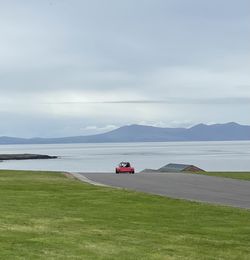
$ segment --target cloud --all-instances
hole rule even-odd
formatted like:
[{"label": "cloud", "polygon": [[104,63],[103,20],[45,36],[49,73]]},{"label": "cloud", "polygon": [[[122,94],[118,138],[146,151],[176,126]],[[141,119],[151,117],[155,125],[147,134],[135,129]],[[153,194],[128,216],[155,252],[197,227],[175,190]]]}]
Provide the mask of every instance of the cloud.
[{"label": "cloud", "polygon": [[73,102],[68,102],[48,103],[46,104],[61,105],[79,105],[98,104],[104,104],[102,105],[109,104],[127,104],[131,105],[136,104],[134,105],[141,104],[171,104],[184,105],[182,104],[201,105],[250,105],[250,98],[241,98],[243,97],[237,98],[238,97],[234,98],[199,98],[195,99],[189,98],[171,98],[164,100],[124,100],[102,101],[95,101],[77,102],[71,101]]}]

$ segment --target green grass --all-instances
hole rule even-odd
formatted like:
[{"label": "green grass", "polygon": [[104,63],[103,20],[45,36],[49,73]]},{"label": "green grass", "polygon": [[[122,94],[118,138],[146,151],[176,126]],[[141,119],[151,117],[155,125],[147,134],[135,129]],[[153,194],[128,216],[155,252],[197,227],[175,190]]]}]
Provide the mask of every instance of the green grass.
[{"label": "green grass", "polygon": [[0,171],[0,259],[110,259],[146,259],[242,259],[250,259],[250,211],[227,207],[217,206],[168,198],[123,190],[94,186],[82,183],[58,173],[7,171]]},{"label": "green grass", "polygon": [[197,173],[203,175],[214,176],[226,178],[238,179],[242,180],[246,180],[250,181],[250,172],[199,172],[201,173]]}]

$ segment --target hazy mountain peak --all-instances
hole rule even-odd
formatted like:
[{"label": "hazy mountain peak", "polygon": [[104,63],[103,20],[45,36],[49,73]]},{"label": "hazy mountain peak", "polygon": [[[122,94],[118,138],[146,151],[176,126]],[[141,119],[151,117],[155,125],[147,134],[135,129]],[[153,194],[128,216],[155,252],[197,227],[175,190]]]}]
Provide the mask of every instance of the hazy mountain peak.
[{"label": "hazy mountain peak", "polygon": [[235,122],[229,122],[223,125],[230,126],[239,126],[241,125]]},{"label": "hazy mountain peak", "polygon": [[196,125],[195,125],[189,129],[194,129],[207,127],[209,126],[203,123],[201,123]]}]

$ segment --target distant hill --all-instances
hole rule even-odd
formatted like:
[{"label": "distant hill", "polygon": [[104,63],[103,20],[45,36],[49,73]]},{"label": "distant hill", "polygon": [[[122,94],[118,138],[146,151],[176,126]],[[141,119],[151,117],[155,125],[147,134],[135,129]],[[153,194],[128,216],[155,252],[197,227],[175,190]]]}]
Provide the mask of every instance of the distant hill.
[{"label": "distant hill", "polygon": [[118,142],[153,142],[188,141],[227,141],[246,140],[250,140],[250,126],[237,124],[238,123],[230,122],[232,123],[210,125],[200,124],[190,128],[163,128],[141,125],[132,125],[124,126],[112,131],[106,133],[86,136],[78,136],[58,138],[33,138],[29,139],[9,137],[0,137],[0,144],[43,144],[66,143],[95,143]]}]

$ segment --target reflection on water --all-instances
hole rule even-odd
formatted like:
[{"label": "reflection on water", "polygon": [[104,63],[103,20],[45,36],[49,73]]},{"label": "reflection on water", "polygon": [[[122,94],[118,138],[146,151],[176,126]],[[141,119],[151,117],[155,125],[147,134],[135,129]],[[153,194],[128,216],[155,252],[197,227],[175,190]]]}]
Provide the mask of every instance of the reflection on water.
[{"label": "reflection on water", "polygon": [[113,171],[115,166],[121,161],[130,161],[135,167],[137,171],[147,168],[158,168],[170,162],[177,163],[194,164],[206,170],[221,171],[225,170],[236,171],[250,171],[250,142],[243,141],[241,142],[187,142],[155,143],[146,143],[92,144],[60,144],[38,145],[0,145],[1,153],[34,153],[54,155],[60,156],[58,159],[48,160],[7,161],[0,163],[0,169],[21,169],[44,170],[75,171]]}]

